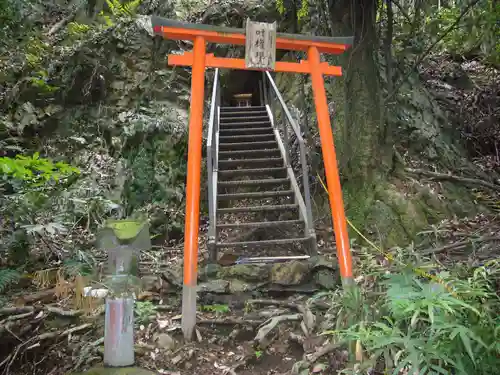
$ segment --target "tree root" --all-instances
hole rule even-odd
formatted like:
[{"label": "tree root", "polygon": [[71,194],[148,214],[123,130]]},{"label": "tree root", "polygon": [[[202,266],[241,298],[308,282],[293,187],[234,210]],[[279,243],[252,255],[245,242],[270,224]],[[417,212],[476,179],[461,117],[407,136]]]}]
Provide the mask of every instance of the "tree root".
[{"label": "tree root", "polygon": [[24,306],[20,307],[9,307],[0,309],[0,316],[7,315],[14,315],[31,312],[35,310],[36,309],[32,306]]},{"label": "tree root", "polygon": [[273,317],[269,319],[261,325],[254,339],[254,341],[259,343],[260,347],[265,348],[267,345],[267,337],[274,329],[279,323],[286,321],[297,321],[301,319],[301,314],[292,314],[288,315],[284,315]]},{"label": "tree root", "polygon": [[460,182],[465,184],[477,186],[478,185],[500,192],[500,185],[499,185],[482,180],[478,179],[464,177],[448,174],[429,171],[425,170],[409,168],[405,168],[404,171],[408,173],[425,176],[429,177],[434,180],[444,180]]},{"label": "tree root", "polygon": [[298,375],[303,373],[302,370],[308,369],[312,366],[322,357],[329,354],[334,351],[339,349],[342,345],[342,343],[329,343],[319,348],[316,352],[306,355],[306,359],[295,363],[291,371],[291,375]]},{"label": "tree root", "polygon": [[84,312],[81,310],[66,310],[52,306],[47,306],[46,309],[49,313],[55,314],[64,317],[77,317],[83,315]]},{"label": "tree root", "polygon": [[255,299],[247,301],[247,303],[251,304],[270,305],[274,305],[286,307],[295,310],[301,314],[303,318],[303,324],[301,324],[302,329],[307,337],[312,334],[316,325],[316,317],[309,308],[305,305],[292,302],[288,301],[283,301],[268,299]]},{"label": "tree root", "polygon": [[201,319],[197,320],[197,324],[204,324],[225,325],[247,325],[258,326],[264,323],[264,321],[260,320],[249,320],[234,318],[225,318],[223,319]]},{"label": "tree root", "polygon": [[52,289],[48,289],[40,291],[36,293],[18,298],[15,302],[16,306],[20,306],[19,307],[23,306],[27,304],[31,304],[40,301],[46,301],[51,300],[55,297],[57,292],[56,288],[50,288]]},{"label": "tree root", "polygon": [[[245,319],[229,317],[225,318],[211,319],[197,319],[196,323],[206,325],[248,325],[257,326],[261,325],[267,321],[261,320]],[[181,316],[177,316],[171,319],[174,321],[177,321],[181,319]]]},{"label": "tree root", "polygon": [[309,355],[307,359],[307,360],[310,364],[314,364],[317,361],[322,357],[338,349],[341,345],[340,343],[328,343],[320,348],[315,352]]}]

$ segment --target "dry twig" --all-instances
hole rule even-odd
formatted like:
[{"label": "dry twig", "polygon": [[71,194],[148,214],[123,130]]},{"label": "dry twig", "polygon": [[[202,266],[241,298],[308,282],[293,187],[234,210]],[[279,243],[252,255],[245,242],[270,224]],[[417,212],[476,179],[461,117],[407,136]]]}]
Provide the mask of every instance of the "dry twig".
[{"label": "dry twig", "polygon": [[500,241],[500,236],[484,236],[477,238],[468,240],[460,241],[443,246],[436,248],[429,249],[421,251],[420,250],[420,254],[425,255],[435,254],[450,250],[455,250],[460,249],[479,242],[485,242]]}]

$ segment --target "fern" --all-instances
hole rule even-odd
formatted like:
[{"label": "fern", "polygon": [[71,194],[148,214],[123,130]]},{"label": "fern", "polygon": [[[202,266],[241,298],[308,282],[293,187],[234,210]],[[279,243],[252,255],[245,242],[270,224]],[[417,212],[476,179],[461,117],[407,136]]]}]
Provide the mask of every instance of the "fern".
[{"label": "fern", "polygon": [[134,16],[136,11],[142,0],[133,0],[122,4],[119,0],[105,0],[111,12],[115,16]]},{"label": "fern", "polygon": [[125,17],[134,17],[138,8],[142,1],[143,0],[133,0],[122,4],[119,0],[106,0],[106,3],[109,9],[109,14],[102,11],[98,14],[103,20],[107,27],[111,27],[115,25],[114,20],[118,18]]},{"label": "fern", "polygon": [[16,283],[20,280],[21,276],[21,275],[17,270],[11,269],[3,269],[1,270],[0,271],[0,293],[2,293],[10,286]]},{"label": "fern", "polygon": [[75,36],[79,36],[88,32],[91,28],[89,25],[76,22],[70,22],[68,25],[68,30],[70,34],[71,35]]}]

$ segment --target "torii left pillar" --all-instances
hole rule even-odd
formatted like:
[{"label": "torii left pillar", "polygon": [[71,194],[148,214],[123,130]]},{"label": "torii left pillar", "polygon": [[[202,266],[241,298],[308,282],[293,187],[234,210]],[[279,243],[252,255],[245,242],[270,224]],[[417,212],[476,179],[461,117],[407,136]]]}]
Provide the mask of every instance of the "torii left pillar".
[{"label": "torii left pillar", "polygon": [[184,337],[191,339],[194,332],[196,321],[197,278],[198,250],[199,218],[200,189],[202,150],[202,135],[204,100],[204,85],[206,45],[203,37],[197,36],[194,41],[193,53],[194,57],[192,68],[191,95],[189,124],[188,157],[186,193],[186,210],[185,227],[184,278],[182,308],[182,328]]}]

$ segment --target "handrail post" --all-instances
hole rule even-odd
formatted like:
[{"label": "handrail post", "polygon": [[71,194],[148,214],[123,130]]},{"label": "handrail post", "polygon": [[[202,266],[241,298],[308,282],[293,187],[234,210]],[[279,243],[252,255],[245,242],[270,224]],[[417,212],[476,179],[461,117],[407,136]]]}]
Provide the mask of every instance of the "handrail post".
[{"label": "handrail post", "polygon": [[211,259],[214,263],[217,261],[217,250],[216,246],[217,240],[217,195],[218,171],[219,149],[219,137],[220,115],[220,102],[221,98],[220,93],[220,84],[219,80],[218,69],[217,70],[217,78],[215,100],[214,128],[213,131],[214,135],[213,142],[215,143],[214,152],[213,177],[211,182],[213,187],[213,206],[214,214],[213,219],[215,231],[215,241],[212,252]]},{"label": "handrail post", "polygon": [[264,96],[263,81],[261,80],[259,80],[259,96],[260,106],[265,105]]},{"label": "handrail post", "polygon": [[265,72],[262,72],[262,81],[263,89],[264,101],[264,105],[269,105],[269,89],[268,89],[266,84],[267,80],[267,77]]},{"label": "handrail post", "polygon": [[200,178],[202,154],[201,150],[202,144],[202,126],[203,120],[205,67],[206,45],[203,37],[197,36],[194,41],[194,46],[193,50],[194,58],[192,70],[190,114],[189,123],[188,156],[187,172],[186,197],[185,237],[184,254],[184,271],[183,276],[184,280],[182,306],[182,330],[186,341],[192,340],[196,322],[196,312],[198,252],[199,217],[200,195]]},{"label": "handrail post", "polygon": [[318,126],[320,135],[322,150],[330,204],[334,228],[337,252],[342,279],[344,286],[351,285],[353,281],[352,260],[348,235],[341,188],[333,137],[330,120],[324,84],[324,80],[320,65],[320,53],[316,47],[309,47],[308,60],[311,67],[311,77],[314,97],[317,113]]},{"label": "handrail post", "polygon": [[[269,84],[268,99],[270,108],[273,115],[275,119],[275,123],[274,123],[276,128],[278,127],[276,121],[275,101],[273,96],[274,92],[271,84]],[[268,79],[272,79],[272,77],[270,73],[268,71],[267,74],[265,73],[268,78]]]},{"label": "handrail post", "polygon": [[208,136],[207,145],[208,192],[209,210],[208,248],[209,258],[209,262],[216,262],[217,258],[216,244],[217,240],[216,215],[217,203],[216,201],[217,191],[217,135],[216,135],[218,120],[219,78],[218,69],[215,69],[212,92]]},{"label": "handrail post", "polygon": [[291,167],[291,162],[290,157],[289,146],[290,148],[289,139],[287,125],[287,118],[284,112],[283,107],[281,110],[281,115],[283,135],[285,148],[285,156],[284,154],[285,160],[285,164],[287,167]]},{"label": "handrail post", "polygon": [[305,235],[310,238],[310,249],[311,255],[317,255],[317,250],[314,225],[312,213],[311,195],[310,193],[309,178],[307,161],[306,154],[306,148],[304,142],[300,142],[300,154],[302,170],[303,187],[304,193],[304,197],[306,208],[306,216]]}]

